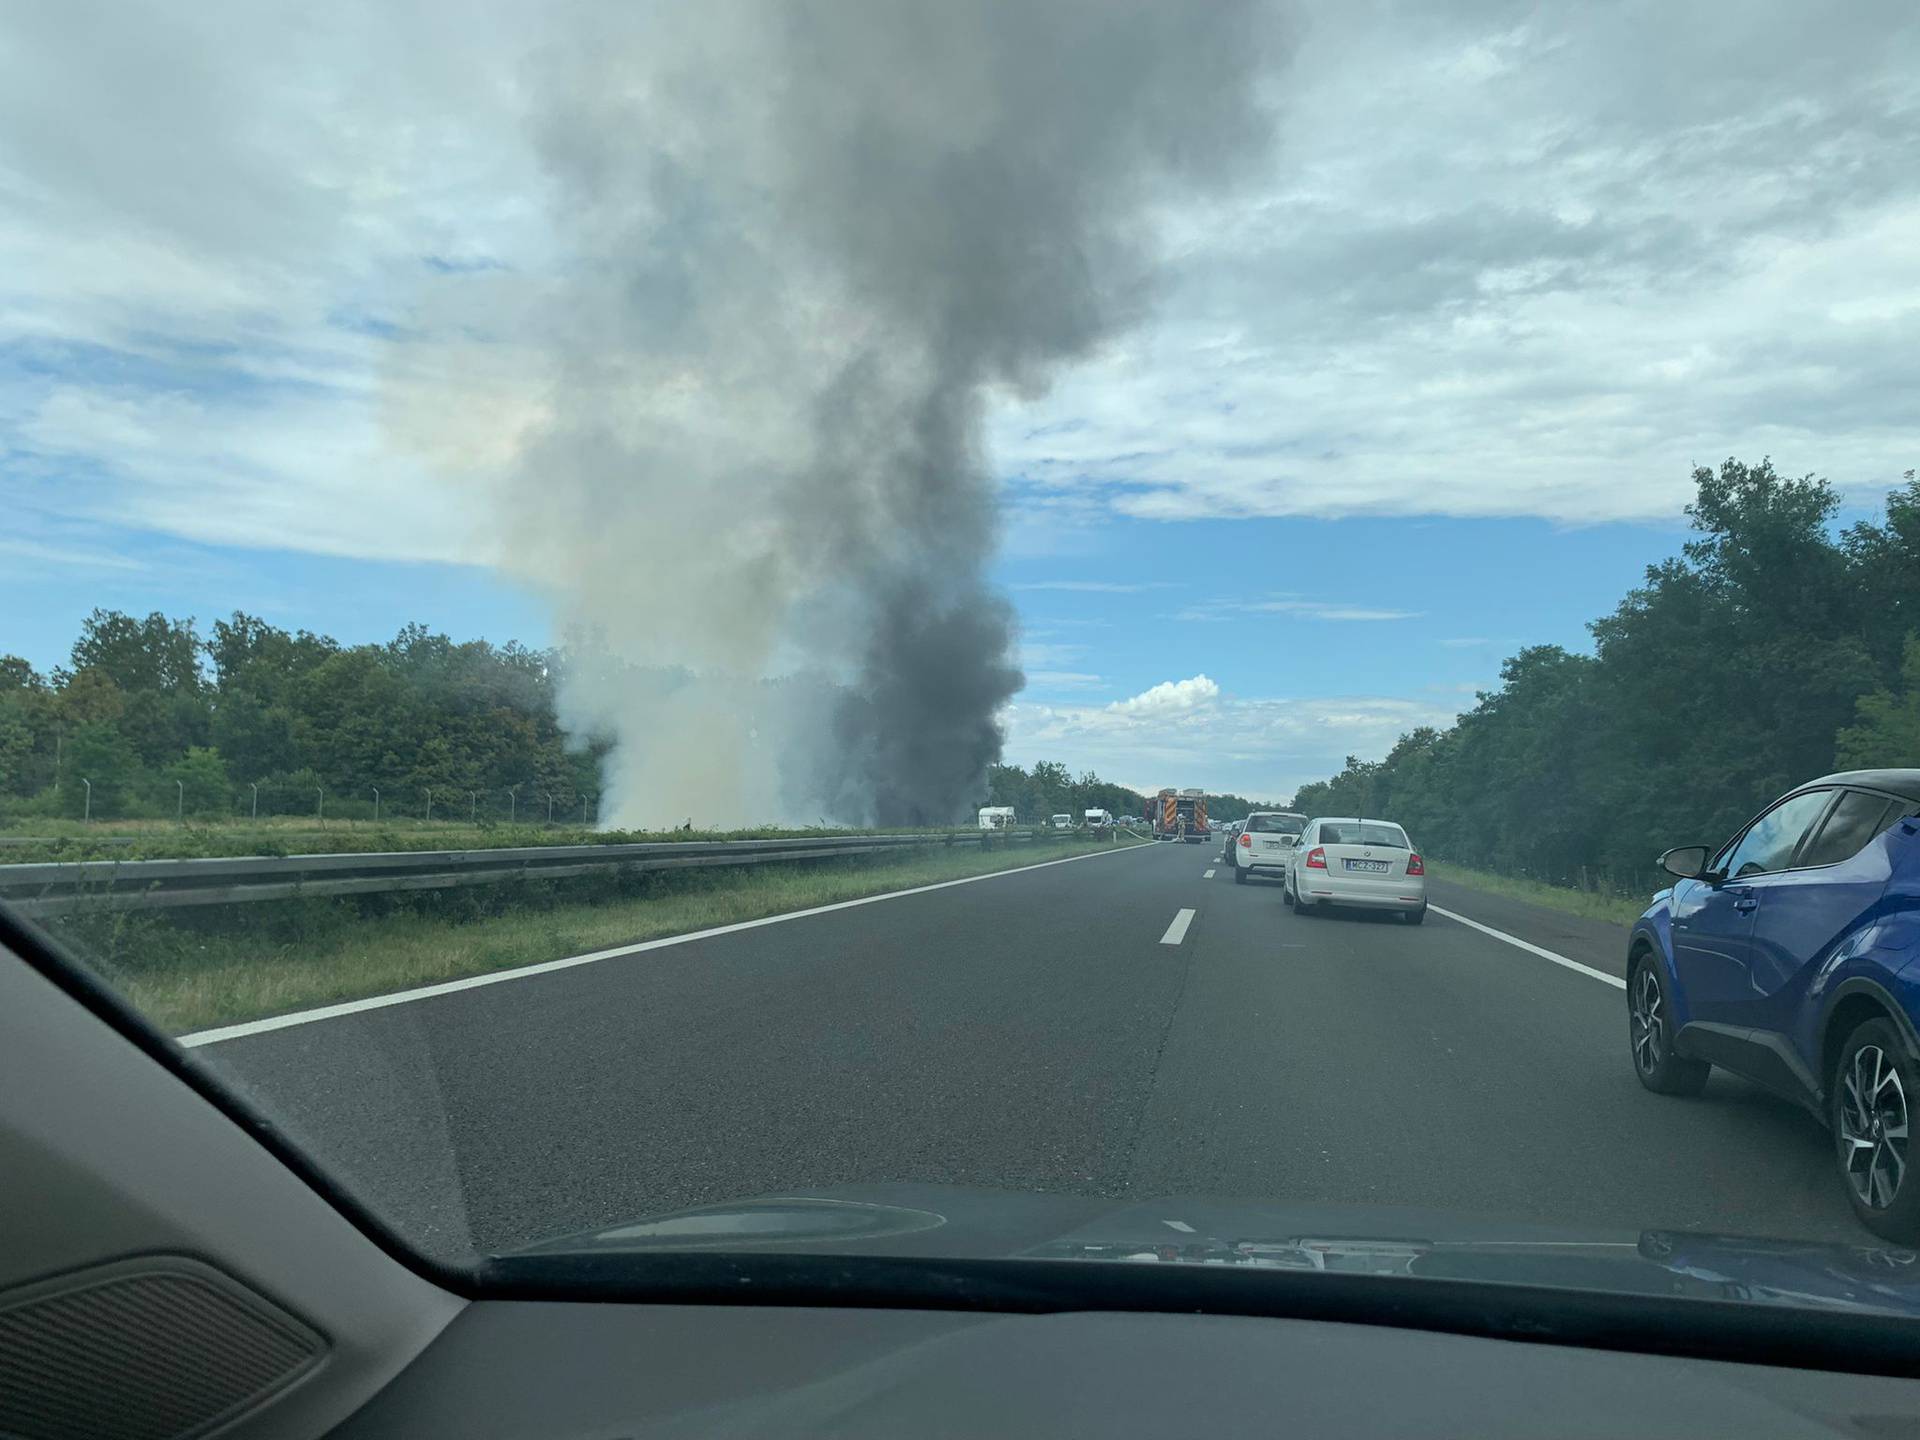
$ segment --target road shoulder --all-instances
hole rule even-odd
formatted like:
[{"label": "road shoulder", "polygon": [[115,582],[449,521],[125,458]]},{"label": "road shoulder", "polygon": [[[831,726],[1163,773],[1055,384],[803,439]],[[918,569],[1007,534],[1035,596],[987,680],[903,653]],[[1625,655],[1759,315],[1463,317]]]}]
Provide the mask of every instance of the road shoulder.
[{"label": "road shoulder", "polygon": [[1431,877],[1426,886],[1431,903],[1467,916],[1475,921],[1613,976],[1624,978],[1628,928],[1607,921],[1584,917]]}]

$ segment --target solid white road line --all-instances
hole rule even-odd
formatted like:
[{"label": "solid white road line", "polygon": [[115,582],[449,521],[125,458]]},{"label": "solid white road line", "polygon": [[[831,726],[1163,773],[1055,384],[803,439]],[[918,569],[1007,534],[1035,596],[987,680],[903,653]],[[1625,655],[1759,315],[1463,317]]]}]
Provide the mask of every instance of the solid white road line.
[{"label": "solid white road line", "polygon": [[1624,979],[1586,965],[1439,906],[1430,904],[1429,909],[1440,915],[1551,962],[1622,990],[1626,988]]},{"label": "solid white road line", "polygon": [[1203,879],[1211,879],[1215,877],[1216,873],[1216,869],[1207,869],[1203,875]]},{"label": "solid white road line", "polygon": [[1180,945],[1196,913],[1192,908],[1184,908],[1179,910],[1159,942],[1165,945]]},{"label": "solid white road line", "polygon": [[1080,861],[1148,849],[1144,846],[1126,846],[868,896],[598,951],[422,987],[177,1036],[177,1044],[191,1048],[525,978],[734,933]]},{"label": "solid white road line", "polygon": [[1162,1223],[1175,1231],[1187,1234],[1192,1234],[1196,1233],[1193,1226],[1183,1221],[1172,1219],[1163,1219]]}]

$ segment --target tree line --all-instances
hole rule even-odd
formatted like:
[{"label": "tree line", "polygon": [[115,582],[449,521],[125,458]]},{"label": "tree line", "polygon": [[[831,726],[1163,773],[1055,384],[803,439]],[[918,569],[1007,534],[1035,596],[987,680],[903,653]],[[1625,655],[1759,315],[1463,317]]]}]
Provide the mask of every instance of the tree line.
[{"label": "tree line", "polygon": [[[607,741],[571,742],[556,719],[556,694],[569,652],[462,641],[410,623],[390,643],[349,646],[305,630],[288,631],[238,611],[203,634],[194,620],[98,609],[84,621],[67,663],[44,675],[19,656],[0,656],[0,805],[15,816],[119,817],[350,816],[425,817],[492,820],[545,818],[551,800],[555,820],[594,819]],[[1024,820],[1094,808],[1139,816],[1145,797],[1086,772],[1076,779],[1062,763],[992,766],[982,803],[1013,805]],[[613,663],[588,646],[577,661],[592,666]]]},{"label": "tree line", "polygon": [[[1148,797],[1140,792],[1102,779],[1088,770],[1075,779],[1064,763],[1043,761],[1026,770],[1017,765],[997,764],[989,768],[989,796],[982,804],[1012,807],[1021,821],[1042,821],[1053,814],[1067,813],[1081,819],[1086,809],[1105,809],[1117,816],[1144,818]],[[1209,794],[1206,804],[1210,820],[1221,823],[1242,819],[1252,810],[1285,808],[1275,803],[1255,801],[1233,794]]]},{"label": "tree line", "polygon": [[1920,485],[1909,470],[1879,519],[1836,528],[1840,498],[1824,479],[1778,476],[1769,460],[1751,466],[1730,458],[1717,469],[1694,470],[1695,498],[1686,509],[1694,534],[1678,555],[1653,566],[1611,614],[1591,622],[1591,655],[1548,644],[1523,648],[1502,663],[1499,684],[1448,728],[1416,728],[1378,762],[1349,757],[1338,776],[1300,788],[1294,806],[1311,814],[1368,814],[1400,820],[1423,846],[1457,862],[1555,881],[1643,888],[1659,851],[1672,845],[1723,840],[1778,793],[1834,769],[1920,765]]},{"label": "tree line", "polygon": [[425,815],[431,790],[435,816],[526,819],[591,817],[605,744],[571,744],[555,719],[560,653],[478,641],[460,643],[412,623],[388,643],[351,646],[303,630],[290,632],[238,611],[203,635],[193,621],[96,609],[83,624],[69,663],[44,676],[19,656],[0,657],[0,801],[14,815],[118,816],[339,815]]}]

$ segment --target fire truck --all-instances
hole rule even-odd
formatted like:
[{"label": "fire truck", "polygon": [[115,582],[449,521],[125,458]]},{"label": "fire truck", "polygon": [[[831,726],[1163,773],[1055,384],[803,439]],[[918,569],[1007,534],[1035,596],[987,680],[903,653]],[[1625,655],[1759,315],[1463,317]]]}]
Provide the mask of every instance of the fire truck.
[{"label": "fire truck", "polygon": [[1207,817],[1205,792],[1198,788],[1162,788],[1148,804],[1147,818],[1156,839],[1201,844],[1210,839],[1211,832]]}]

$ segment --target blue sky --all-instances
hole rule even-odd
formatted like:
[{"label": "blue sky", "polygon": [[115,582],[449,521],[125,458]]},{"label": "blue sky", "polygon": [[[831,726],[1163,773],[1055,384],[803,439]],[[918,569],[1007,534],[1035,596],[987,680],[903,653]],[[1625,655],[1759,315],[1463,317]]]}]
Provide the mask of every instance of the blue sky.
[{"label": "blue sky", "polygon": [[[1028,688],[999,714],[1013,760],[1054,759],[1140,787],[1187,783],[1271,797],[1460,710],[1521,644],[1586,645],[1585,626],[1682,541],[1692,467],[1732,456],[1825,476],[1864,514],[1920,459],[1919,8],[1906,1],[1540,8],[1517,0],[1230,0],[1170,29],[1149,6],[1125,26],[1084,5],[1046,12],[1084,83],[1065,88],[1029,57],[1026,7],[657,7],[352,0],[304,13],[297,47],[272,6],[135,2],[116,8],[112,47],[86,5],[10,7],[0,17],[0,652],[58,664],[93,606],[213,618],[235,609],[362,642],[417,620],[459,636],[539,643],[584,620],[633,662],[732,676],[854,672],[880,626],[844,573],[980,574],[1017,606]],[[630,736],[631,792],[693,786],[703,811],[754,821],[779,780],[750,768],[774,749],[720,694],[665,718],[618,694],[570,696],[575,718]],[[956,478],[998,515],[987,545],[972,507],[920,503]],[[842,68],[792,67],[788,25],[821,27],[802,50]],[[682,83],[717,67],[783,83]],[[1039,132],[1077,148],[1063,165],[1028,143]],[[912,482],[932,434],[937,484]]]}]

